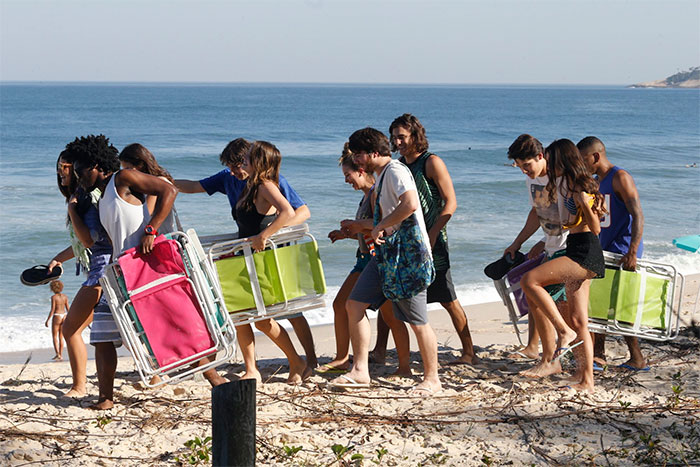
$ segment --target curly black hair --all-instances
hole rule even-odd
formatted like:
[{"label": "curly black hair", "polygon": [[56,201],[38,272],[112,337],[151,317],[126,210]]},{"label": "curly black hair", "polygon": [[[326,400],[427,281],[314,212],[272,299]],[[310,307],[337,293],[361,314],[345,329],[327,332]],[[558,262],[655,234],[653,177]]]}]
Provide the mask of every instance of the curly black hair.
[{"label": "curly black hair", "polygon": [[62,157],[84,168],[91,167],[97,167],[98,170],[104,173],[110,173],[118,171],[120,167],[120,163],[118,157],[119,151],[110,143],[108,138],[101,134],[99,135],[90,135],[76,138],[73,142],[67,144],[65,149],[62,153]]}]

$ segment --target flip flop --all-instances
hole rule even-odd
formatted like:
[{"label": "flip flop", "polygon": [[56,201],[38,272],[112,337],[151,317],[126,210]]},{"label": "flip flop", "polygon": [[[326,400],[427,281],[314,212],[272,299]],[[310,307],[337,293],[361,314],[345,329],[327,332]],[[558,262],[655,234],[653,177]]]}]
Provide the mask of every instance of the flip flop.
[{"label": "flip flop", "polygon": [[509,353],[506,358],[513,360],[535,360],[538,358],[534,358],[529,356],[518,350],[519,351],[514,351]]},{"label": "flip flop", "polygon": [[329,382],[328,385],[331,389],[343,389],[345,390],[360,389],[370,388],[370,383],[361,383],[356,381],[350,377],[346,375],[342,375],[337,379],[343,379],[348,382]]},{"label": "flip flop", "polygon": [[603,371],[605,370],[605,366],[602,366],[598,363],[594,361],[593,364],[593,370],[596,371]]},{"label": "flip flop", "polygon": [[346,369],[343,369],[335,367],[329,364],[324,364],[314,369],[315,372],[319,374],[343,374],[348,372],[350,370]]},{"label": "flip flop", "polygon": [[428,387],[421,387],[415,386],[407,390],[407,394],[412,397],[431,397],[441,392],[441,390],[435,391]]},{"label": "flip flop", "polygon": [[650,367],[648,366],[647,366],[643,368],[637,368],[625,363],[618,365],[617,368],[636,372],[646,372],[650,371]]},{"label": "flip flop", "polygon": [[49,274],[47,265],[38,265],[25,270],[21,273],[20,278],[21,283],[28,286],[36,286],[46,284],[61,277],[63,270],[61,266],[55,266]]},{"label": "flip flop", "polygon": [[568,353],[574,351],[572,350],[583,343],[582,339],[581,341],[567,347],[561,347],[557,349],[556,349],[555,353],[556,357],[551,361],[559,361]]}]

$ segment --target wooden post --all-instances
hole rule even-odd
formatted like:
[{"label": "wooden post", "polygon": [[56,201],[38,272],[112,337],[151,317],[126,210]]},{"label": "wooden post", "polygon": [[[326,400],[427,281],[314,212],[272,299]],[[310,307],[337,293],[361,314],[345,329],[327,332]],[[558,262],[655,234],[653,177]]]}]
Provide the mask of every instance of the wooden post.
[{"label": "wooden post", "polygon": [[229,382],[212,388],[212,466],[255,466],[256,442],[256,381],[252,379]]}]

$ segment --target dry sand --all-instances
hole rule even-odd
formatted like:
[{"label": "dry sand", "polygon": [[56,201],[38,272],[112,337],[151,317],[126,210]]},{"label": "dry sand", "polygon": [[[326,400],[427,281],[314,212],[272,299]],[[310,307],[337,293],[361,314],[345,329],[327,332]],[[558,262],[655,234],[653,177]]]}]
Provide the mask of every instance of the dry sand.
[{"label": "dry sand", "polygon": [[[417,382],[408,378],[391,379],[396,354],[390,351],[387,366],[372,366],[373,388],[354,392],[332,392],[324,386],[331,377],[315,375],[302,386],[292,387],[285,384],[287,367],[278,350],[264,337],[258,337],[258,357],[265,382],[257,391],[257,465],[497,465],[552,464],[577,465],[700,464],[700,338],[690,326],[676,340],[665,343],[642,342],[642,350],[649,360],[651,371],[636,373],[619,370],[614,366],[627,360],[626,347],[622,338],[608,338],[608,368],[596,374],[596,389],[592,394],[560,389],[573,364],[567,362],[564,375],[533,381],[516,374],[531,363],[505,358],[517,342],[503,305],[496,303],[467,307],[473,338],[483,362],[475,366],[443,366],[440,373],[445,389],[431,398],[412,398],[406,391]],[[130,357],[120,357],[116,383],[117,406],[107,412],[94,412],[85,407],[94,402],[97,391],[93,360],[88,365],[90,397],[80,400],[60,398],[69,386],[69,363],[37,363],[51,354],[35,351],[32,363],[21,365],[28,353],[0,355],[0,465],[172,465],[190,451],[183,443],[211,435],[211,398],[209,385],[200,379],[152,390],[143,390]],[[431,311],[431,322],[438,335],[442,363],[458,354],[459,343],[445,310]],[[313,328],[321,363],[329,361],[335,351],[331,326]],[[682,317],[687,326],[691,323],[700,276],[689,277],[683,299]],[[242,363],[233,363],[220,369],[232,380],[243,371]],[[412,340],[413,373],[421,372],[420,357]]]}]

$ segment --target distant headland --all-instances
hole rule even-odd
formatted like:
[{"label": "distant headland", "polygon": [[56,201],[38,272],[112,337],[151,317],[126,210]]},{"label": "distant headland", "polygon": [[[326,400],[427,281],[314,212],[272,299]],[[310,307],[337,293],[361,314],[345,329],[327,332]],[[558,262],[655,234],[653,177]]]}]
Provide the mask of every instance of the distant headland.
[{"label": "distant headland", "polygon": [[692,67],[686,71],[682,71],[675,74],[664,79],[648,82],[639,83],[627,86],[631,88],[700,88],[700,66],[698,67]]}]

